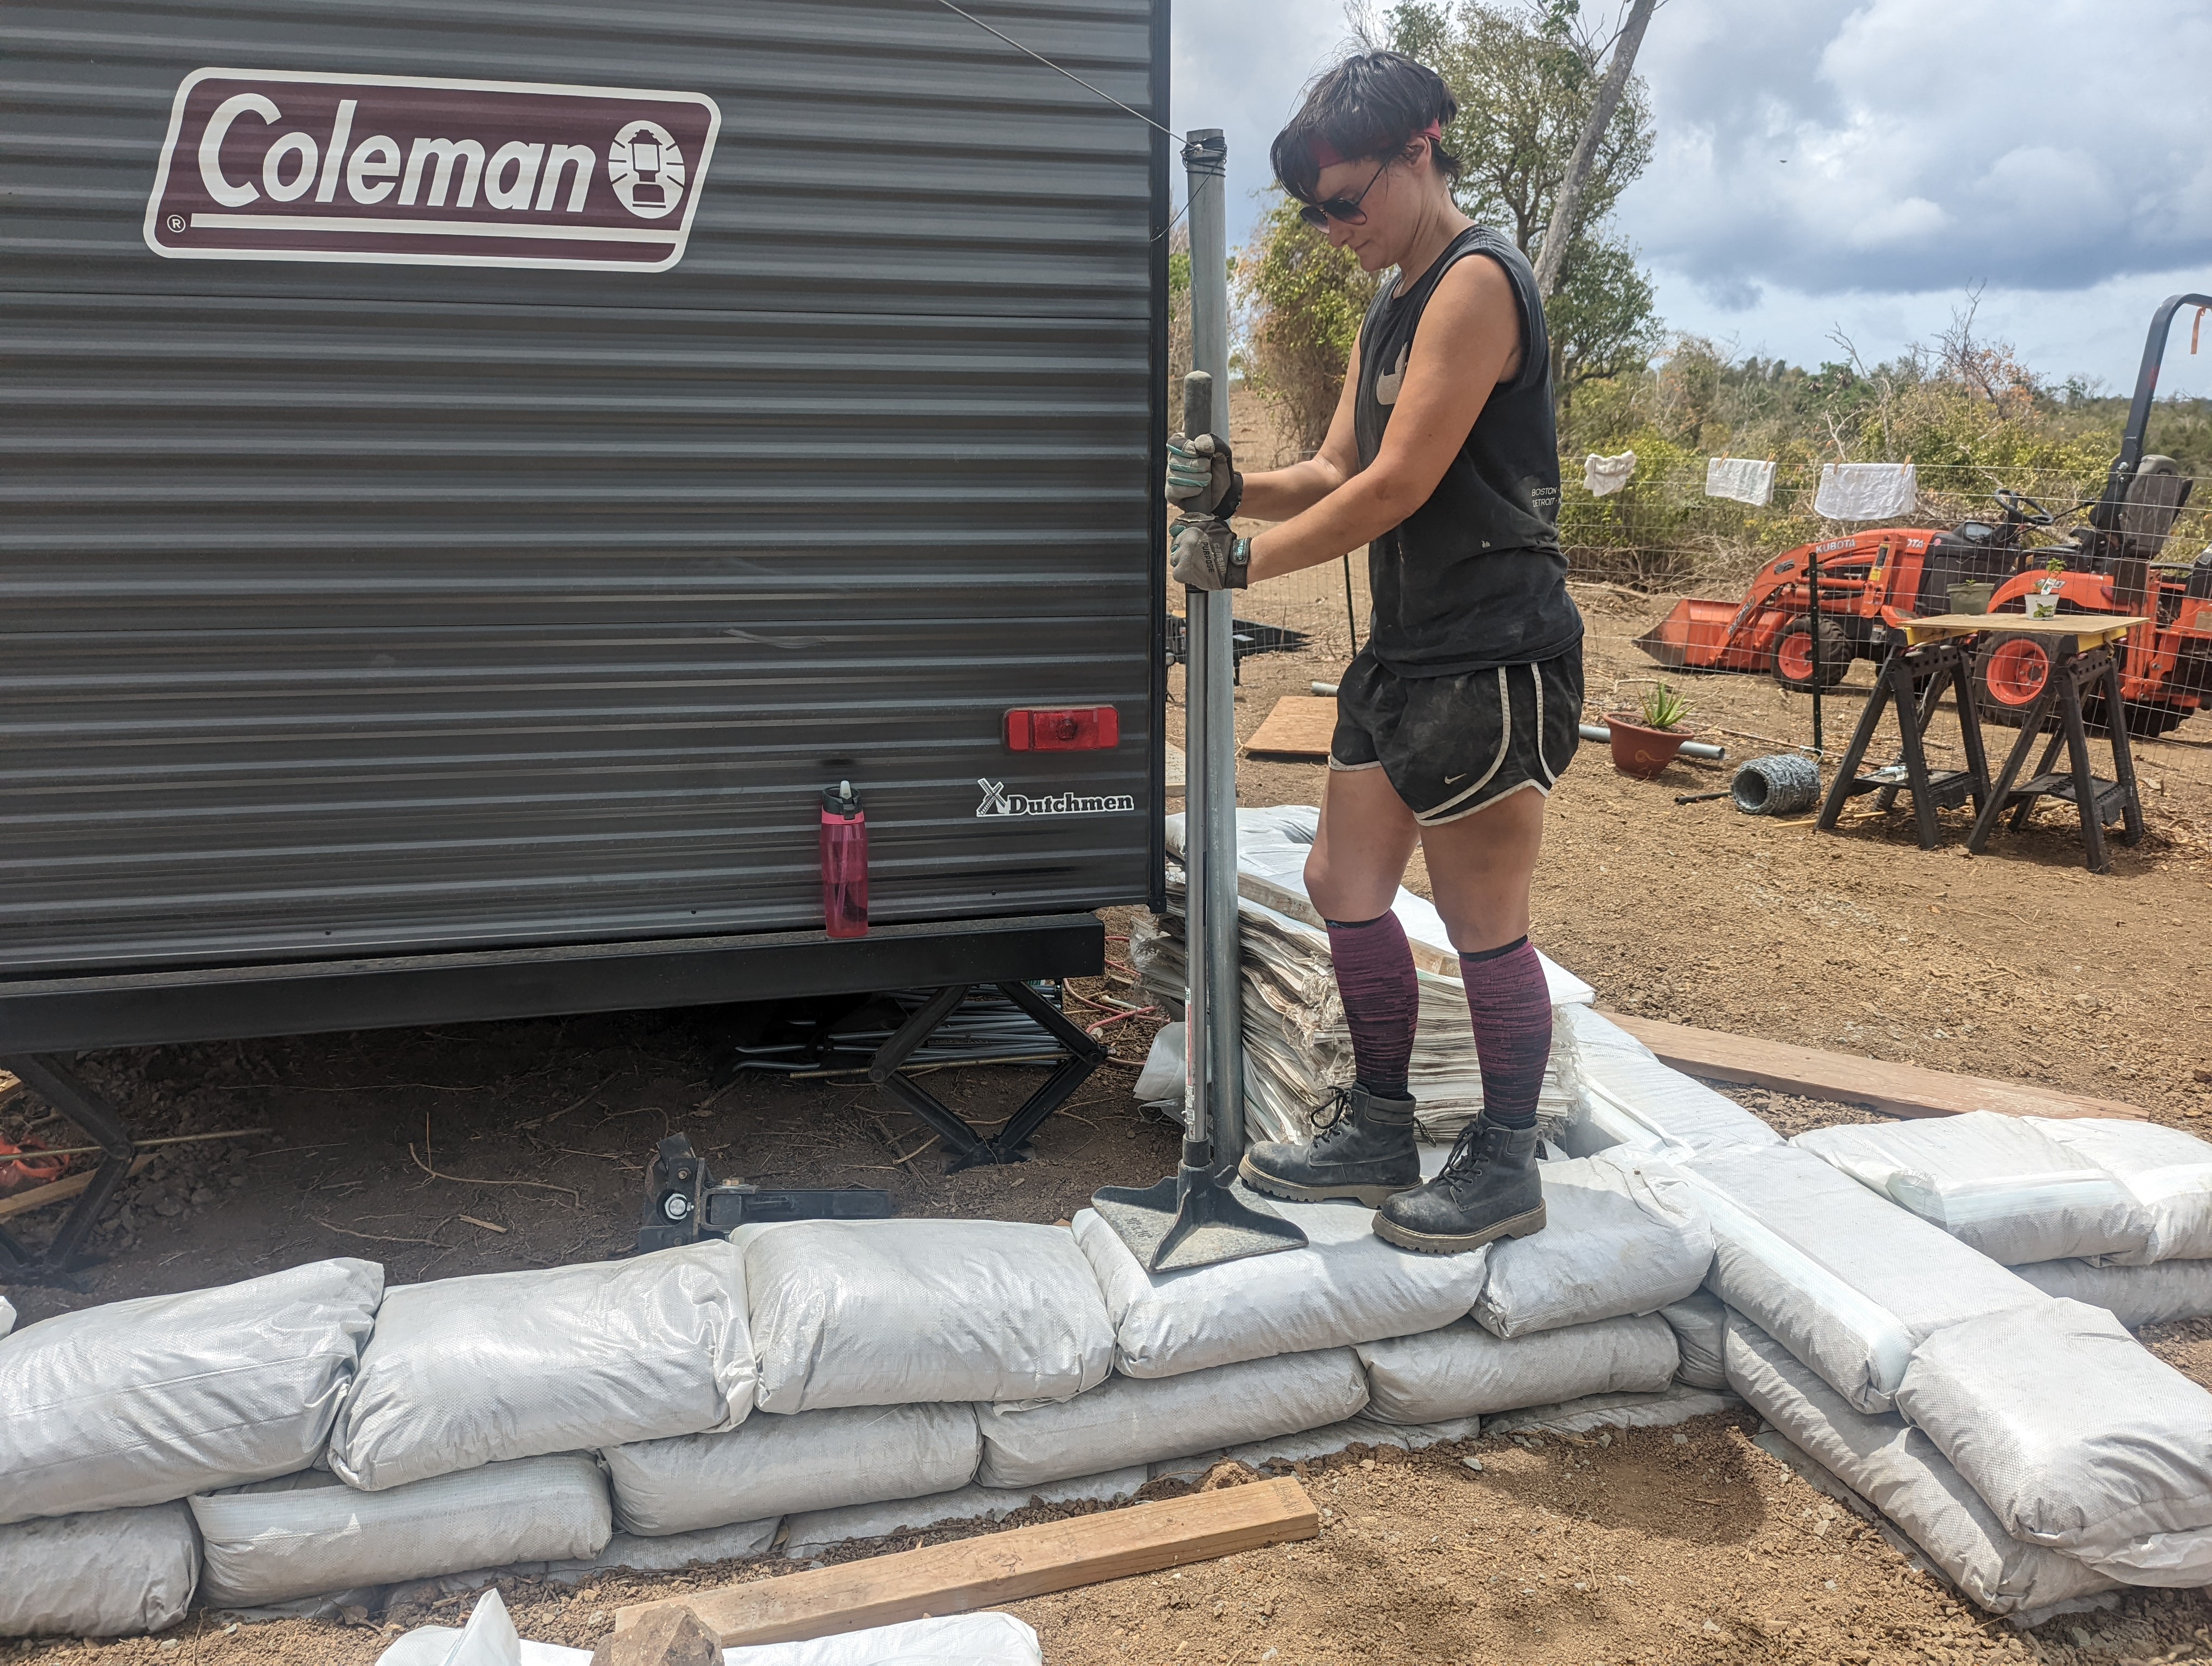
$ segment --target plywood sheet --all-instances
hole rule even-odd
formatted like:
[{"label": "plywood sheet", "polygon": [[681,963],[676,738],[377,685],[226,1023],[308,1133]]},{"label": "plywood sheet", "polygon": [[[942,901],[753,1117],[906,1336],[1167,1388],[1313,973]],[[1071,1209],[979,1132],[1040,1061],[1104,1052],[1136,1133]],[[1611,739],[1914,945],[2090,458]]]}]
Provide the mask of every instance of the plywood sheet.
[{"label": "plywood sheet", "polygon": [[1322,761],[1328,757],[1338,714],[1335,700],[1312,696],[1284,696],[1242,748],[1246,754],[1307,757]]}]

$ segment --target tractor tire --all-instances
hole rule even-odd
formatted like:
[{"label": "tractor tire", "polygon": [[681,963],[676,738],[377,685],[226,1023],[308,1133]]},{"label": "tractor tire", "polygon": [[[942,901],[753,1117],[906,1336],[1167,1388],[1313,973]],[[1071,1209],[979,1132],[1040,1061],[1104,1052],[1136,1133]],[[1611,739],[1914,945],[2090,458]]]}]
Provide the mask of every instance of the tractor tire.
[{"label": "tractor tire", "polygon": [[1985,637],[1977,651],[1971,677],[1977,713],[1982,722],[2019,729],[2045,685],[2052,663],[2045,641],[2031,633],[2002,633]]},{"label": "tractor tire", "polygon": [[[1977,709],[1983,722],[2018,728],[2043,688],[2051,666],[2048,648],[2042,640],[2023,632],[1991,636],[1978,649],[1972,677]],[[2130,702],[2125,709],[2127,733],[2135,739],[2157,739],[2179,727],[2192,714],[2192,708],[2163,702]],[[2085,691],[2082,702],[2084,727],[2091,733],[2109,733],[2106,703],[2100,691]],[[2042,725],[2045,732],[2055,731],[2058,726],[2055,710]]]},{"label": "tractor tire", "polygon": [[[1787,624],[1777,643],[1771,669],[1777,682],[1786,690],[1809,691],[1814,686],[1811,618],[1801,615]],[[1846,678],[1856,651],[1841,622],[1824,616],[1820,621],[1820,686],[1823,690],[1836,687]]]}]

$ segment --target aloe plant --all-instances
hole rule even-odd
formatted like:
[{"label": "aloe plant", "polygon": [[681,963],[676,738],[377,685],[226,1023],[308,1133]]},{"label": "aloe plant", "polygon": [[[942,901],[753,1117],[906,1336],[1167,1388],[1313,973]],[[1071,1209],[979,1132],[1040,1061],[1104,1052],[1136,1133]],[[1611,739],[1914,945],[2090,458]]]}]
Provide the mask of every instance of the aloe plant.
[{"label": "aloe plant", "polygon": [[1640,709],[1644,726],[1656,732],[1672,732],[1681,724],[1688,714],[1688,703],[1672,686],[1662,681],[1643,696]]}]

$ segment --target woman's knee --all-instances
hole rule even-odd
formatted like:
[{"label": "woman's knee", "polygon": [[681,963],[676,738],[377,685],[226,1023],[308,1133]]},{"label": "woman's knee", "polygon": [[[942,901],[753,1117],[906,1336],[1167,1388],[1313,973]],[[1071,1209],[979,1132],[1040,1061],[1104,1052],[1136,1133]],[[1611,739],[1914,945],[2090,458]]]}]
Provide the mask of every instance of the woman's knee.
[{"label": "woman's knee", "polygon": [[1316,845],[1307,859],[1304,872],[1307,895],[1323,918],[1347,922],[1374,918],[1389,909],[1397,891],[1397,877],[1376,872],[1347,871],[1346,865],[1332,860],[1321,845]]}]

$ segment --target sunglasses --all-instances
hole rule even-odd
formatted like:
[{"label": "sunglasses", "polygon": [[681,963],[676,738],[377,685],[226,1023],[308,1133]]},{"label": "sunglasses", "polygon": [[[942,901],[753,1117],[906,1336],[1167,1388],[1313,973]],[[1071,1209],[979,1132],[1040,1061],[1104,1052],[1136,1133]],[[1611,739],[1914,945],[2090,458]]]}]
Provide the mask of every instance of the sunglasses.
[{"label": "sunglasses", "polygon": [[1390,164],[1386,160],[1356,198],[1338,198],[1302,206],[1298,216],[1310,226],[1323,229],[1333,221],[1347,225],[1363,224],[1366,217],[1361,204]]}]

